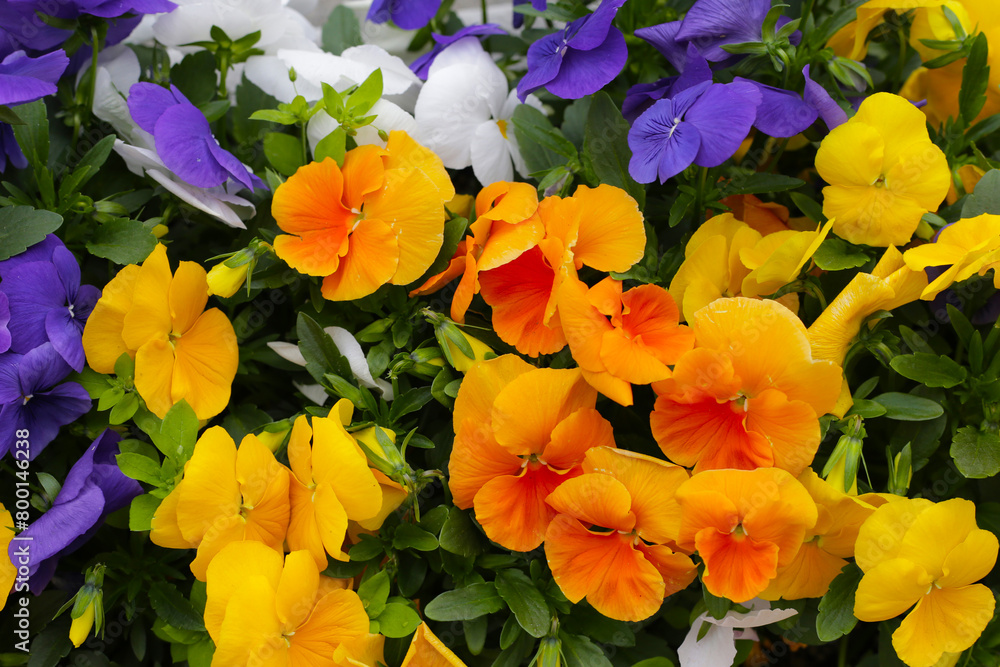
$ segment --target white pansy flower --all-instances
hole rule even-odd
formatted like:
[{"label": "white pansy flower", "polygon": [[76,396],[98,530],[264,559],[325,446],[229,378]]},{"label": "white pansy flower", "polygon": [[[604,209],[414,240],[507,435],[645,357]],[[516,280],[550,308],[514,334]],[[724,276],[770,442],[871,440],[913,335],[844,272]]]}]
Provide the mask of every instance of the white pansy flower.
[{"label": "white pansy flower", "polygon": [[[414,114],[418,129],[417,140],[439,155],[447,168],[461,169],[471,166],[476,177],[484,187],[498,181],[513,181],[515,168],[522,177],[527,175],[510,119],[519,104],[515,90],[509,91],[507,79],[490,55],[484,51],[477,37],[471,36],[457,41],[442,52],[434,62],[418,98]],[[541,104],[535,96],[529,95],[526,103],[541,109]]]},{"label": "white pansy flower", "polygon": [[[756,598],[743,605],[749,608],[748,612],[729,611],[722,619],[715,619],[704,612],[696,619],[678,651],[681,667],[727,667],[732,664],[737,654],[735,639],[757,639],[756,633],[752,628],[763,626],[789,618],[799,613],[794,609],[772,609],[767,601]],[[708,630],[699,640],[699,635],[705,622],[710,625]]]}]

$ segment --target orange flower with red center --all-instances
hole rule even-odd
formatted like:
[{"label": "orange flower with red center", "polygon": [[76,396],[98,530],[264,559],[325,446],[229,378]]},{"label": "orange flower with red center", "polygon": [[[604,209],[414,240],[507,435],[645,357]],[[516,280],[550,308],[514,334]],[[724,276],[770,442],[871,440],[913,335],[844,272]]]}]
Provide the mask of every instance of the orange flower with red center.
[{"label": "orange flower with red center", "polygon": [[819,416],[831,411],[838,397],[842,378],[840,366],[828,361],[814,360],[804,324],[789,310],[775,301],[738,297],[718,300],[696,312],[690,324],[695,334],[695,348],[681,357],[674,368],[673,377],[653,385],[658,395],[651,418],[652,432],[663,452],[673,462],[699,471],[721,468],[749,469],[774,466],[798,475],[813,460],[820,441]]},{"label": "orange flower with red center", "polygon": [[755,470],[715,470],[697,474],[680,486],[676,494],[682,516],[678,546],[686,550],[696,550],[705,564],[703,583],[713,595],[742,603],[758,596],[765,590],[780,568],[788,565],[798,552],[806,532],[817,523],[817,508],[805,487],[787,472],[777,468],[760,468]]},{"label": "orange flower with red center", "polygon": [[324,277],[322,292],[327,299],[340,301],[360,298],[371,294],[383,284],[406,285],[417,279],[430,267],[442,245],[445,216],[444,204],[454,196],[454,189],[439,158],[412,140],[405,132],[395,131],[390,134],[385,150],[369,144],[347,152],[342,169],[331,158],[302,167],[274,192],[272,212],[279,227],[288,234],[277,236],[274,243],[275,252],[293,268],[307,275]]},{"label": "orange flower with red center", "polygon": [[559,514],[549,525],[545,539],[545,552],[555,580],[570,602],[577,603],[585,596],[598,612],[616,620],[639,621],[655,614],[665,597],[685,588],[696,577],[696,567],[689,557],[670,549],[680,534],[680,509],[674,493],[689,477],[683,468],[636,453],[600,447],[588,451],[583,463],[584,474],[564,482],[546,500]]},{"label": "orange flower with red center", "polygon": [[575,278],[565,281],[560,289],[558,307],[562,325],[574,359],[581,368],[585,379],[598,390],[622,405],[632,405],[632,384],[648,384],[672,377],[670,368],[682,355],[693,347],[694,334],[688,327],[679,325],[680,313],[673,299],[665,289],[654,285],[642,285],[622,293],[622,282],[609,277],[591,288]]},{"label": "orange flower with red center", "polygon": [[625,272],[644,255],[645,239],[642,216],[635,201],[622,190],[613,186],[601,185],[593,189],[581,185],[570,198],[548,197],[539,203],[537,214],[544,225],[545,235],[534,247],[521,253],[514,259],[489,270],[480,267],[478,277],[483,298],[492,308],[492,324],[499,337],[522,353],[531,356],[554,353],[566,346],[566,340],[557,310],[557,299],[560,285],[585,265],[600,271]]},{"label": "orange flower with red center", "polygon": [[455,440],[449,465],[450,477],[449,484],[456,507],[464,508],[474,507],[477,518],[490,539],[506,548],[516,551],[530,551],[542,543],[547,527],[557,512],[544,501],[565,480],[582,474],[581,463],[587,450],[595,446],[615,447],[611,425],[594,409],[597,393],[583,378],[579,369],[538,369],[512,354],[475,364],[466,374],[455,402],[454,415]]}]

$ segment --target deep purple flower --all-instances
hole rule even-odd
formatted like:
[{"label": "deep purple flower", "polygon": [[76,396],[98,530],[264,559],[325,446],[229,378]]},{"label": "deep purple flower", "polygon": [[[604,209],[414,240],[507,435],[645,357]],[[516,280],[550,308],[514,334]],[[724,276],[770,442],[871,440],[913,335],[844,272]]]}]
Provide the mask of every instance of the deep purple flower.
[{"label": "deep purple flower", "polygon": [[207,119],[174,85],[167,89],[152,83],[139,82],[131,86],[127,103],[134,121],[144,130],[153,135],[157,152],[166,167],[190,184],[200,187],[218,187],[230,178],[247,188],[264,187],[263,182],[255,176],[231,153],[222,148],[213,136]]},{"label": "deep purple flower", "polygon": [[672,97],[687,89],[704,82],[712,80],[712,72],[707,61],[701,56],[694,45],[687,45],[688,55],[682,59],[677,59],[680,64],[677,66],[681,74],[677,76],[667,77],[650,84],[637,84],[628,90],[622,109],[625,119],[632,123],[647,109],[660,99]]},{"label": "deep purple flower", "polygon": [[76,420],[91,409],[91,399],[82,386],[74,382],[59,383],[69,374],[70,368],[49,342],[22,355],[10,352],[0,355],[0,458],[14,446],[16,430],[27,429],[30,433],[30,458],[37,456],[56,436],[60,427]]},{"label": "deep purple flower", "polygon": [[422,28],[434,17],[441,5],[441,0],[376,0],[372,3],[366,18],[370,22],[380,24],[390,20],[399,27],[408,30],[414,30]]},{"label": "deep purple flower", "polygon": [[771,137],[793,137],[811,126],[818,116],[817,110],[796,93],[735,76],[734,81],[747,83],[756,87],[761,95],[761,102],[757,109],[757,115],[754,122],[754,127]]},{"label": "deep purple flower", "polygon": [[465,27],[452,35],[431,34],[435,44],[429,52],[416,59],[410,66],[411,70],[420,78],[426,80],[431,66],[437,57],[449,46],[460,39],[469,36],[484,36],[506,34],[505,30],[498,25],[490,23],[491,24],[479,24]]},{"label": "deep purple flower", "polygon": [[8,299],[4,293],[0,291],[0,353],[6,352],[10,349],[11,341],[11,335],[7,325],[10,320],[10,315]]},{"label": "deep purple flower", "polygon": [[12,127],[8,124],[0,122],[0,173],[4,173],[7,168],[8,161],[13,168],[22,169],[28,166],[28,161],[16,140]]},{"label": "deep purple flower", "polygon": [[106,18],[118,17],[128,13],[137,15],[170,12],[178,6],[169,0],[60,0],[56,3],[49,0],[7,0],[11,3],[30,7],[32,12],[37,11],[43,14],[65,19],[74,19],[84,14]]},{"label": "deep purple flower", "polygon": [[547,0],[514,0],[513,5],[515,9],[512,24],[514,28],[520,28],[524,22],[524,14],[516,11],[517,6],[530,3],[535,10],[542,11],[547,10]]},{"label": "deep purple flower", "polygon": [[80,267],[72,253],[53,235],[48,236],[43,251],[51,246],[50,259],[4,264],[0,270],[3,281],[0,288],[9,301],[11,320],[8,326],[12,340],[10,350],[16,353],[24,354],[48,341],[68,365],[78,372],[83,369],[85,358],[82,343],[82,332],[88,318],[102,292],[94,286],[80,284]]},{"label": "deep purple flower", "polygon": [[633,154],[629,167],[630,174],[640,183],[650,183],[658,177],[661,183],[681,172],[692,163],[705,167],[717,166],[733,155],[749,131],[757,115],[756,109],[762,98],[756,86],[743,82],[720,84],[705,82],[686,90],[671,98],[657,101],[636,120],[628,134],[628,142]]},{"label": "deep purple flower", "polygon": [[810,65],[806,65],[802,72],[805,79],[804,98],[807,104],[817,110],[819,116],[830,130],[848,121],[846,112],[836,103],[825,88],[812,80],[810,76]]},{"label": "deep purple flower", "polygon": [[624,36],[611,23],[625,0],[604,0],[593,13],[569,23],[562,31],[548,35],[534,42],[527,52],[528,71],[518,85],[518,97],[523,103],[528,95],[544,86],[552,94],[565,99],[577,99],[596,92],[616,77],[627,61],[627,48]]},{"label": "deep purple flower", "polygon": [[35,12],[32,6],[24,3],[2,2],[0,6],[0,58],[4,58],[15,51],[24,50],[37,55],[51,51],[63,43],[71,35],[70,31],[56,28],[45,23]]},{"label": "deep purple flower", "polygon": [[56,83],[68,65],[69,60],[63,51],[59,50],[36,58],[31,58],[23,51],[16,51],[5,57],[0,64],[0,105],[17,105],[37,100],[45,96],[53,94],[57,91]]},{"label": "deep purple flower", "polygon": [[89,447],[70,470],[51,507],[19,535],[20,539],[11,543],[8,553],[13,557],[16,549],[24,545],[28,546],[30,590],[37,595],[49,582],[60,557],[71,553],[87,542],[101,526],[108,515],[130,504],[132,499],[143,493],[142,485],[122,474],[116,462],[120,435],[107,428]]},{"label": "deep purple flower", "polygon": [[[678,41],[695,43],[706,59],[713,62],[726,60],[734,56],[721,48],[726,45],[747,42],[760,42],[762,38],[762,25],[772,5],[770,0],[697,0],[682,20],[675,37]],[[781,17],[777,22],[777,29],[789,21],[787,17]],[[789,38],[792,43],[797,43],[801,36],[797,34]]]},{"label": "deep purple flower", "polygon": [[692,46],[697,53],[697,46],[677,40],[677,34],[681,26],[681,21],[674,21],[635,30],[634,34],[655,47],[679,72],[684,70],[690,48]]}]

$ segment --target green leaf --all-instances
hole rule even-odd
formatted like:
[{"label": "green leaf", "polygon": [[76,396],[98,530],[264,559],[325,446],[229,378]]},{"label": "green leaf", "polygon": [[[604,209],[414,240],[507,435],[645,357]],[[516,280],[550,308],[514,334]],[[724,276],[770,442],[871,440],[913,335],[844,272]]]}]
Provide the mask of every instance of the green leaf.
[{"label": "green leaf", "polygon": [[792,200],[804,215],[808,217],[815,222],[819,223],[823,223],[827,221],[826,217],[823,213],[820,203],[808,196],[797,192],[792,192],[788,194]]},{"label": "green leaf", "polygon": [[623,117],[618,107],[606,92],[599,92],[591,101],[584,133],[583,159],[598,181],[624,189],[638,204],[641,211],[645,205],[645,188],[639,184],[630,176],[628,168],[632,155],[628,142],[629,124]]},{"label": "green leaf", "polygon": [[119,468],[124,475],[130,478],[141,482],[145,482],[157,486],[161,486],[163,482],[160,476],[160,463],[138,453],[120,453],[116,457]]},{"label": "green leaf", "polygon": [[279,132],[272,132],[264,135],[263,147],[266,158],[276,171],[285,176],[292,176],[304,163],[303,145],[301,139],[295,136]]},{"label": "green leaf", "polygon": [[486,546],[484,537],[476,528],[469,513],[456,507],[450,507],[449,514],[442,528],[439,537],[439,542],[442,549],[448,552],[464,557],[474,557],[484,552]]},{"label": "green leaf", "polygon": [[346,153],[346,130],[341,126],[335,129],[317,143],[313,152],[315,160],[319,162],[327,158],[331,158],[340,165],[343,164]]},{"label": "green leaf", "polygon": [[901,375],[907,378],[921,383],[929,387],[951,388],[964,382],[968,374],[965,368],[947,356],[930,354],[920,352],[912,354],[895,356],[890,362],[890,366]]},{"label": "green leaf", "polygon": [[943,414],[943,408],[935,401],[907,394],[895,392],[889,392],[877,396],[872,400],[885,408],[885,417],[901,421],[923,421],[933,419]]},{"label": "green leaf", "polygon": [[381,541],[376,538],[362,534],[361,541],[350,548],[349,555],[351,562],[366,561],[371,560],[384,552],[384,546]]},{"label": "green leaf", "polygon": [[367,113],[382,95],[383,87],[383,78],[381,69],[375,69],[357,88],[348,98],[345,103],[345,107],[352,116],[356,118]]},{"label": "green leaf", "polygon": [[170,69],[170,82],[178,88],[196,107],[213,100],[217,86],[217,75],[215,58],[212,53],[206,50],[200,50],[185,57]]},{"label": "green leaf", "polygon": [[643,660],[632,665],[632,667],[675,667],[675,663],[664,657],[656,657]]},{"label": "green leaf", "polygon": [[88,251],[93,255],[107,259],[121,265],[137,264],[143,261],[156,247],[157,239],[141,221],[124,218],[118,218],[98,226],[90,240],[86,245]]},{"label": "green leaf", "polygon": [[390,590],[390,583],[389,575],[385,570],[381,570],[361,583],[357,591],[360,598],[370,619],[375,620],[384,611]]},{"label": "green leaf", "polygon": [[990,71],[990,67],[987,61],[989,49],[987,38],[985,33],[980,32],[973,41],[966,63],[963,69],[962,82],[959,94],[959,104],[960,114],[967,124],[971,125],[982,109],[985,103]]},{"label": "green leaf", "polygon": [[297,119],[295,115],[291,113],[274,109],[262,109],[253,112],[249,117],[250,120],[258,120],[277,123],[283,125],[292,125],[296,123]]},{"label": "green leaf", "polygon": [[566,659],[565,667],[612,667],[612,664],[600,647],[594,644],[588,637],[580,635],[572,635],[565,633],[559,633],[562,641],[562,652]]},{"label": "green leaf", "polygon": [[182,595],[175,586],[161,581],[155,581],[149,588],[149,599],[155,612],[163,621],[172,626],[183,630],[204,631],[204,624],[201,616],[188,599]]},{"label": "green leaf", "polygon": [[161,499],[149,494],[143,494],[133,499],[130,506],[129,513],[129,529],[132,531],[147,531],[151,529],[151,521],[156,510],[161,503]]},{"label": "green leaf", "polygon": [[533,637],[540,638],[548,633],[551,623],[551,616],[549,608],[543,596],[529,577],[519,569],[510,568],[498,572],[495,583],[497,592],[510,608],[520,626]]},{"label": "green leaf", "polygon": [[0,208],[0,261],[21,253],[28,248],[44,240],[46,235],[53,232],[61,226],[63,220],[62,216],[47,210],[38,210],[28,206],[8,206]]},{"label": "green leaf", "polygon": [[865,419],[869,418],[873,418],[885,415],[887,411],[885,407],[876,401],[864,399],[855,399],[852,407],[847,415],[858,415]]},{"label": "green leaf", "polygon": [[224,99],[222,100],[215,100],[199,105],[198,108],[210,123],[214,122],[225,116],[231,106],[229,100]]},{"label": "green leaf", "polygon": [[707,587],[703,585],[703,598],[710,616],[716,619],[722,619],[731,608],[732,604],[729,600],[723,597],[717,597],[710,592]]},{"label": "green leaf", "polygon": [[864,574],[857,565],[850,563],[845,566],[837,577],[832,581],[828,590],[819,603],[819,612],[816,623],[817,634],[822,641],[829,642],[849,633],[856,625],[857,619],[854,615],[855,594],[859,583]]},{"label": "green leaf", "polygon": [[985,213],[994,214],[1000,214],[1000,170],[993,169],[986,172],[976,185],[973,193],[965,198],[962,209],[962,218],[973,218]]},{"label": "green leaf", "polygon": [[848,243],[838,238],[826,238],[814,254],[812,258],[818,267],[827,271],[835,271],[859,267],[870,261],[868,255],[859,248]]},{"label": "green leaf", "polygon": [[[30,163],[37,168],[49,165],[49,126],[46,107],[44,101],[38,100],[34,102],[13,107],[16,114],[24,121],[24,125],[16,125],[12,127],[17,142]],[[0,243],[0,248],[6,249],[4,244]]]},{"label": "green leaf", "polygon": [[390,638],[401,638],[406,637],[415,631],[422,621],[419,614],[407,604],[396,602],[387,603],[377,619],[379,625],[380,633]]},{"label": "green leaf", "polygon": [[981,431],[971,426],[960,428],[956,433],[951,444],[950,453],[962,475],[968,478],[979,479],[991,477],[1000,472],[1000,437],[996,433]]},{"label": "green leaf", "polygon": [[117,137],[112,134],[101,139],[89,149],[75,166],[74,175],[80,170],[86,168],[86,176],[75,179],[71,188],[66,184],[70,182],[69,178],[60,185],[60,198],[65,198],[71,192],[63,193],[63,185],[69,190],[76,191],[97,174],[100,167],[105,163],[111,152]]},{"label": "green leaf", "polygon": [[444,592],[428,603],[424,609],[425,615],[432,620],[441,621],[452,621],[469,620],[499,611],[504,607],[504,603],[497,592],[495,584],[488,582],[484,583],[474,583],[459,589]]},{"label": "green leaf", "polygon": [[178,467],[182,466],[192,455],[196,440],[199,427],[199,420],[185,399],[172,406],[162,421],[158,435],[150,435],[158,449],[168,458],[174,461]]},{"label": "green leaf", "polygon": [[804,184],[803,180],[783,175],[757,172],[734,176],[731,181],[722,186],[722,195],[772,193],[795,189]]},{"label": "green leaf", "polygon": [[69,638],[66,625],[51,623],[35,637],[31,643],[27,667],[56,667],[65,656],[73,649],[73,645]]},{"label": "green leaf", "polygon": [[12,125],[22,125],[26,122],[18,116],[10,107],[4,105],[0,105],[0,122]]},{"label": "green leaf", "polygon": [[433,399],[430,387],[425,386],[411,389],[401,394],[393,400],[389,415],[391,421],[394,422],[407,414],[418,411]]},{"label": "green leaf", "polygon": [[97,409],[101,411],[107,410],[116,405],[125,395],[124,389],[120,386],[114,385],[116,386],[110,386],[107,390],[103,392],[99,399]]},{"label": "green leaf", "polygon": [[61,484],[56,478],[49,474],[44,472],[38,472],[36,475],[43,489],[45,494],[50,501],[54,500],[58,494],[61,488]]},{"label": "green leaf", "polygon": [[398,550],[410,548],[420,551],[435,551],[438,547],[438,540],[433,534],[413,524],[407,523],[402,523],[397,527],[393,537],[393,547]]},{"label": "green leaf", "polygon": [[323,27],[321,44],[324,50],[335,55],[340,55],[345,49],[363,44],[360,24],[354,12],[346,6],[338,5],[333,10]]},{"label": "green leaf", "polygon": [[345,357],[341,354],[331,338],[316,321],[304,313],[300,312],[297,319],[296,329],[299,340],[298,345],[306,361],[306,369],[318,382],[322,382],[324,374],[333,373],[344,378],[353,377],[349,364]]},{"label": "green leaf", "polygon": [[570,157],[577,158],[576,147],[558,131],[541,111],[527,104],[522,104],[517,107],[512,117],[513,130],[529,173],[543,172],[567,163]]}]

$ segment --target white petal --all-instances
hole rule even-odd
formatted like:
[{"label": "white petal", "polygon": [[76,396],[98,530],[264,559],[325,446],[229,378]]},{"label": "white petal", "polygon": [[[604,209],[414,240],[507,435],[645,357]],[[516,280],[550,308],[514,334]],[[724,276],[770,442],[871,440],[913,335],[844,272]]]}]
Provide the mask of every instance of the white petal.
[{"label": "white petal", "polygon": [[170,172],[157,169],[147,169],[145,174],[162,185],[166,189],[190,205],[220,220],[232,228],[246,228],[234,207],[247,217],[251,217],[255,211],[254,205],[247,200],[220,192],[221,188],[200,188],[179,180]]},{"label": "white petal", "polygon": [[494,64],[491,56],[484,50],[478,37],[474,36],[469,36],[454,42],[443,50],[435,59],[428,71],[428,78],[436,75],[442,70],[455,65],[463,65],[480,66],[488,64]]},{"label": "white petal", "polygon": [[306,366],[306,361],[298,346],[292,343],[281,341],[267,342],[267,346],[277,353],[282,358],[290,362],[300,366]]},{"label": "white petal", "polygon": [[263,55],[250,57],[245,64],[244,74],[249,81],[266,93],[276,98],[279,102],[290,103],[296,95],[296,91],[289,77],[289,68],[284,61],[276,56]]},{"label": "white petal", "polygon": [[724,628],[710,623],[707,633],[699,641],[698,636],[704,622],[708,614],[702,614],[695,620],[684,641],[678,649],[678,655],[681,667],[727,667],[732,664],[737,654],[733,632],[732,628]]},{"label": "white petal", "polygon": [[401,130],[412,136],[417,135],[417,125],[414,117],[394,103],[385,99],[379,99],[368,113],[377,114],[377,118],[369,125],[358,129],[355,138],[358,145],[374,144],[384,148],[387,143],[379,137],[378,130],[388,133],[397,130]]},{"label": "white petal", "polygon": [[331,117],[325,110],[321,110],[314,115],[309,121],[307,125],[307,139],[311,153],[315,156],[316,145],[323,139],[338,127],[340,123]]},{"label": "white petal", "polygon": [[471,147],[471,155],[473,171],[483,188],[499,181],[513,181],[513,168],[508,143],[503,136],[497,123],[491,120],[481,124],[477,129]]},{"label": "white petal", "polygon": [[365,355],[359,343],[349,331],[340,327],[332,326],[323,330],[330,335],[335,345],[348,362],[355,377],[366,387],[379,389],[387,402],[393,398],[391,385],[381,380],[375,380],[371,374]]},{"label": "white petal", "polygon": [[[342,58],[362,64],[370,68],[369,73],[377,68],[381,69],[383,78],[383,96],[411,112],[416,101],[422,82],[409,68],[402,59],[389,53],[384,49],[375,45],[367,44],[345,49],[342,54]],[[363,78],[354,83],[361,83]]]},{"label": "white petal", "polygon": [[751,610],[749,613],[728,612],[724,618],[717,621],[712,619],[713,623],[723,627],[738,628],[750,628],[763,626],[790,618],[798,613],[795,609],[764,609]]},{"label": "white petal", "polygon": [[338,91],[342,91],[365,80],[376,67],[370,66],[328,53],[289,49],[280,49],[276,55],[289,67],[294,67],[298,77],[296,85],[300,94],[310,101],[322,98],[322,83],[327,83]]},{"label": "white petal", "polygon": [[323,406],[329,398],[329,395],[321,385],[316,384],[306,385],[295,382],[292,384],[307,398],[320,406]]}]

